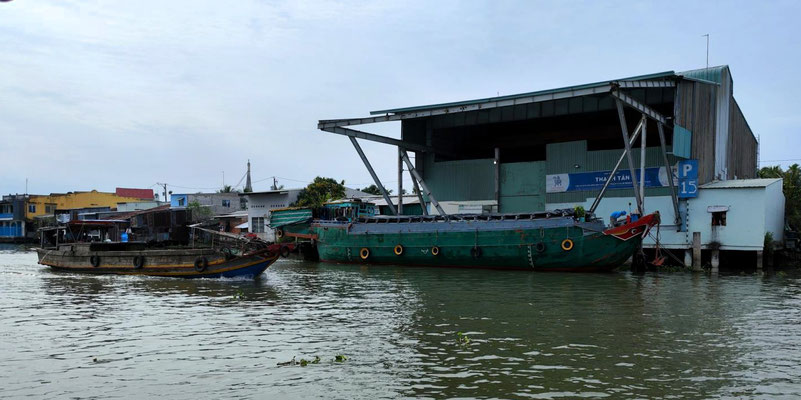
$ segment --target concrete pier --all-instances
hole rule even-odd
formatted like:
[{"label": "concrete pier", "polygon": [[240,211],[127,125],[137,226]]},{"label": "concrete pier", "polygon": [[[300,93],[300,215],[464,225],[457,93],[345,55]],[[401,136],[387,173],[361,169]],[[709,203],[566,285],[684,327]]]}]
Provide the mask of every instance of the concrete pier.
[{"label": "concrete pier", "polygon": [[693,232],[692,250],[693,256],[692,264],[693,268],[693,271],[702,271],[701,260],[701,232]]},{"label": "concrete pier", "polygon": [[711,257],[711,272],[714,273],[718,273],[719,271],[720,257],[720,250],[715,249],[717,250],[712,250]]}]

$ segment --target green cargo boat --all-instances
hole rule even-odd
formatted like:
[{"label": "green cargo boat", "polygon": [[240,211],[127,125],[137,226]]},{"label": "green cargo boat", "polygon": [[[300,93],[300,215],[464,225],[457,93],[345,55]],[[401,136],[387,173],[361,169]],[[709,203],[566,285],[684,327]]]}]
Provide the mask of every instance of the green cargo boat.
[{"label": "green cargo boat", "polygon": [[376,216],[374,204],[355,200],[348,200],[329,203],[317,210],[292,208],[272,211],[271,226],[277,229],[277,236],[309,239],[316,247],[321,261],[342,263],[389,264],[452,267],[468,267],[554,271],[600,271],[612,269],[620,265],[635,253],[652,227],[659,223],[659,213],[647,215],[634,221],[607,229],[601,220],[584,221],[571,210],[559,210],[541,213],[428,216]]}]

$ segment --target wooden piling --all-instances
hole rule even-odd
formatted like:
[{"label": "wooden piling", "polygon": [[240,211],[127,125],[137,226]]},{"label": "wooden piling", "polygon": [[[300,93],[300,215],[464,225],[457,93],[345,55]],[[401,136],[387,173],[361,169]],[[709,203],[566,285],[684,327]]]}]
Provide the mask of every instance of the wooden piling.
[{"label": "wooden piling", "polygon": [[693,261],[692,263],[694,271],[702,271],[701,264],[701,232],[693,232],[693,240],[692,245],[693,257]]}]

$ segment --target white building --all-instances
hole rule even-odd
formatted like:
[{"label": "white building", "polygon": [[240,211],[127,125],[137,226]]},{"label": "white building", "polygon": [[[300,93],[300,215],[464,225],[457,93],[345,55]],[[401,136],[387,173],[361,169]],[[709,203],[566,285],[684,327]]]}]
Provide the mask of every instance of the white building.
[{"label": "white building", "polygon": [[[661,248],[686,250],[685,263],[689,264],[691,251],[695,235],[699,237],[701,250],[744,251],[755,252],[759,255],[763,250],[766,233],[771,233],[774,241],[780,244],[784,239],[784,220],[785,202],[782,179],[736,179],[738,180],[715,181],[699,186],[698,197],[679,200],[679,208],[681,216],[682,226],[676,226],[672,201],[670,196],[646,196],[644,206],[646,213],[660,211],[662,223],[659,230]],[[602,200],[596,211],[596,215],[607,218],[612,212],[621,210],[629,212],[636,204],[634,197],[607,197]],[[548,209],[569,208],[580,205],[588,209],[595,198],[588,198],[584,203],[549,204]],[[645,248],[653,248],[656,242],[651,237],[644,242]]]},{"label": "white building", "polygon": [[274,190],[257,192],[241,193],[240,196],[246,196],[248,207],[247,213],[248,217],[248,229],[250,233],[254,233],[264,240],[274,241],[274,234],[268,226],[270,214],[272,210],[288,207],[297,200],[298,195],[302,189],[282,189],[278,190]]}]

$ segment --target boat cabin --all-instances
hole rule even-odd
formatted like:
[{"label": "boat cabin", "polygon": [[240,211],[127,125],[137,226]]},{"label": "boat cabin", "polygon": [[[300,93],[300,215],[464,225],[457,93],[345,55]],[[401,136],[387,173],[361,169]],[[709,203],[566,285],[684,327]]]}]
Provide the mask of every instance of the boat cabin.
[{"label": "boat cabin", "polygon": [[346,220],[350,222],[354,221],[360,218],[366,218],[376,216],[376,208],[375,204],[357,199],[343,199],[326,203],[324,206],[324,212],[319,217],[319,219],[328,220]]}]

